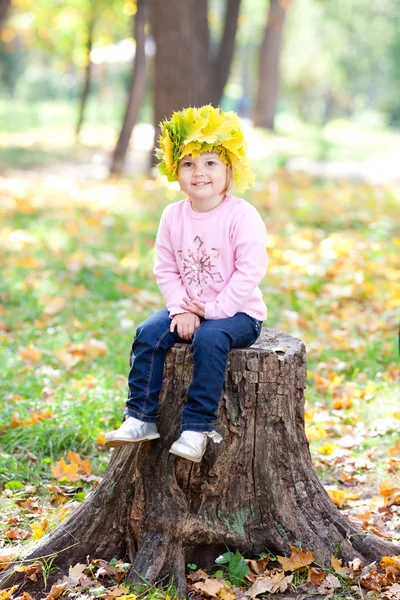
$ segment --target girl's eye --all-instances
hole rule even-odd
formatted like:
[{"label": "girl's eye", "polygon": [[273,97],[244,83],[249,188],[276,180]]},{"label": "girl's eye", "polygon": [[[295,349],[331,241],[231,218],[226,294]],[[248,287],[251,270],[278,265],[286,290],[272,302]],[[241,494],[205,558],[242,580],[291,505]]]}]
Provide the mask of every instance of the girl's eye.
[{"label": "girl's eye", "polygon": [[187,161],[183,163],[183,165],[184,167],[188,167],[192,166],[192,163],[189,161]]},{"label": "girl's eye", "polygon": [[207,166],[212,166],[216,164],[215,161],[211,160],[209,161],[207,161]]}]

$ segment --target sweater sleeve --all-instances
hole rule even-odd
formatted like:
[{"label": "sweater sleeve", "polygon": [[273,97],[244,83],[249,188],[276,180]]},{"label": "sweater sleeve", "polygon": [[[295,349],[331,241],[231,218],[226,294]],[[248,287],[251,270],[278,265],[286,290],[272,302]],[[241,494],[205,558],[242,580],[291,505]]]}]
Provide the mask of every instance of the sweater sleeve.
[{"label": "sweater sleeve", "polygon": [[205,319],[217,319],[231,317],[242,309],[264,277],[267,265],[266,244],[266,231],[265,226],[258,212],[254,209],[242,217],[236,224],[232,242],[234,247],[235,257],[235,269],[228,283],[213,301],[205,303]]},{"label": "sweater sleeve", "polygon": [[171,240],[167,216],[167,208],[163,213],[161,218],[155,243],[156,257],[155,265],[153,271],[156,276],[158,285],[166,303],[166,305],[171,317],[179,313],[187,312],[182,309],[181,306],[183,299],[187,294],[186,290],[182,281]]}]

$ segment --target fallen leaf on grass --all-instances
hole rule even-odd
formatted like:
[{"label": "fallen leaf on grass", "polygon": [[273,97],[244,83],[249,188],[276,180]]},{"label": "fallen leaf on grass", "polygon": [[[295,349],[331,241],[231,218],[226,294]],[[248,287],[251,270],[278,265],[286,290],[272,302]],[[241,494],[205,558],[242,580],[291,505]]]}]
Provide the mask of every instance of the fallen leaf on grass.
[{"label": "fallen leaf on grass", "polygon": [[13,413],[11,422],[9,426],[13,428],[21,426],[34,425],[45,420],[53,417],[53,413],[48,410],[43,411],[35,410],[31,412],[29,419],[20,419],[18,411]]},{"label": "fallen leaf on grass", "polygon": [[37,561],[27,565],[23,565],[15,567],[16,572],[24,573],[27,578],[34,582],[37,582],[38,575],[42,573],[43,567],[41,562]]},{"label": "fallen leaf on grass", "polygon": [[389,506],[400,503],[400,489],[397,485],[395,481],[389,480],[384,480],[379,486],[379,494],[384,498],[384,502],[385,506]]},{"label": "fallen leaf on grass", "polygon": [[4,530],[4,534],[8,539],[17,540],[22,540],[30,538],[32,535],[31,533],[27,531],[20,528],[17,528],[13,529],[12,528]]},{"label": "fallen leaf on grass", "polygon": [[347,567],[343,567],[342,564],[342,559],[338,559],[332,555],[331,560],[331,565],[335,572],[341,574],[350,574],[350,569]]},{"label": "fallen leaf on grass", "polygon": [[269,561],[269,556],[264,557],[257,560],[252,560],[248,559],[245,561],[250,570],[257,575],[261,575],[264,572]]},{"label": "fallen leaf on grass", "polygon": [[66,299],[62,297],[55,297],[51,298],[45,297],[47,298],[40,298],[39,301],[44,306],[43,313],[50,316],[54,316],[60,312],[65,308],[66,304]]},{"label": "fallen leaf on grass", "polygon": [[236,600],[236,596],[230,592],[230,591],[225,588],[222,588],[218,595],[222,600]]},{"label": "fallen leaf on grass", "polygon": [[273,593],[286,591],[293,578],[293,574],[286,576],[283,571],[276,571],[267,576],[258,577],[255,582],[252,586],[247,592],[250,596],[255,597],[260,594],[267,592]]},{"label": "fallen leaf on grass", "polygon": [[64,459],[59,460],[55,466],[51,466],[51,470],[55,478],[59,480],[66,479],[71,482],[75,482],[79,481],[80,477],[78,473],[79,469],[79,465],[75,463],[67,464]]},{"label": "fallen leaf on grass", "polygon": [[326,572],[325,571],[321,569],[316,567],[313,567],[309,569],[307,577],[307,583],[309,583],[316,586],[319,586],[326,576]]},{"label": "fallen leaf on grass", "polygon": [[63,458],[57,462],[55,466],[52,465],[51,468],[53,475],[56,479],[60,480],[64,478],[71,482],[75,482],[90,475],[92,471],[92,466],[89,460],[82,460],[78,454],[71,451],[69,451],[67,455],[70,461],[69,465]]},{"label": "fallen leaf on grass", "polygon": [[25,500],[26,499],[15,499],[14,502],[16,504],[29,512],[29,513],[36,514],[41,512],[41,509],[39,504],[38,497],[32,497]]},{"label": "fallen leaf on grass", "polygon": [[362,563],[360,559],[359,558],[355,558],[354,560],[349,562],[348,565],[349,566],[351,575],[354,576],[360,575],[362,571]]},{"label": "fallen leaf on grass", "polygon": [[207,595],[213,597],[217,597],[219,593],[222,589],[226,587],[223,583],[215,579],[212,579],[208,577],[204,581],[198,582],[193,584],[193,588],[203,592]]},{"label": "fallen leaf on grass", "polygon": [[30,345],[25,348],[20,349],[19,352],[20,357],[24,360],[28,362],[38,362],[41,360],[42,356],[40,352],[33,347],[33,346]]},{"label": "fallen leaf on grass", "polygon": [[72,580],[78,581],[79,579],[87,568],[87,564],[78,563],[73,566],[71,565],[69,569],[68,577]]},{"label": "fallen leaf on grass", "polygon": [[382,593],[381,600],[400,600],[400,584],[396,583]]},{"label": "fallen leaf on grass", "polygon": [[277,559],[282,566],[284,571],[294,571],[299,569],[310,564],[315,560],[313,555],[311,551],[303,552],[302,549],[295,546],[290,546],[291,552],[291,556],[288,558],[280,556],[277,556]]},{"label": "fallen leaf on grass", "polygon": [[66,368],[70,369],[83,360],[91,360],[96,357],[103,356],[108,353],[108,347],[105,342],[94,339],[90,339],[78,344],[69,344],[63,348],[54,352],[55,355]]},{"label": "fallen leaf on grass", "polygon": [[46,598],[43,600],[54,600],[60,596],[63,593],[67,586],[67,583],[63,583],[61,584],[53,584],[51,588],[50,592]]},{"label": "fallen leaf on grass", "polygon": [[10,547],[6,547],[8,548],[0,548],[0,570],[2,570],[8,567],[11,562],[15,559],[19,552],[19,549]]},{"label": "fallen leaf on grass", "polygon": [[31,526],[33,534],[35,540],[38,540],[42,538],[46,531],[48,526],[48,521],[47,516],[40,520],[42,521],[32,523]]},{"label": "fallen leaf on grass", "polygon": [[333,592],[333,591],[341,586],[339,579],[334,575],[329,573],[324,580],[317,589],[318,593],[324,594]]},{"label": "fallen leaf on grass", "polygon": [[396,440],[394,445],[388,449],[388,454],[393,457],[400,457],[400,442],[397,440]]}]

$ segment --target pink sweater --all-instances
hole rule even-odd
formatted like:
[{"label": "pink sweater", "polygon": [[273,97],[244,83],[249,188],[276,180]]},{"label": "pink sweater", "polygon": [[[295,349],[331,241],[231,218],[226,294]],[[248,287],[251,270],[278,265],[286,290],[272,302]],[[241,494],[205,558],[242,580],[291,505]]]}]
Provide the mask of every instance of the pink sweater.
[{"label": "pink sweater", "polygon": [[217,319],[231,317],[240,311],[262,321],[266,318],[266,308],[258,285],[264,277],[266,269],[266,233],[265,226],[257,210],[245,200],[227,194],[225,200],[214,209],[203,213],[194,211],[188,198],[167,206],[162,215],[156,240],[156,261],[154,272],[171,317],[179,313],[187,312],[180,306],[184,297],[205,302],[205,319]]}]

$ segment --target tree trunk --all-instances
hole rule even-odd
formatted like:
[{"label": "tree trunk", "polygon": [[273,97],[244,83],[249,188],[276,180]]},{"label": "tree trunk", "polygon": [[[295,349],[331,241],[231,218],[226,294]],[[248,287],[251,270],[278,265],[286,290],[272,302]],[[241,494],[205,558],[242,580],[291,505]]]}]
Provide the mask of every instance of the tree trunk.
[{"label": "tree trunk", "polygon": [[212,69],[213,79],[210,97],[211,97],[211,103],[215,106],[219,105],[223,94],[224,88],[228,79],[235,46],[235,41],[240,4],[241,0],[227,0],[226,7],[224,31],[219,47],[217,56]]},{"label": "tree trunk", "polygon": [[89,96],[93,66],[90,57],[93,44],[93,40],[95,24],[94,5],[92,8],[92,13],[88,23],[87,39],[86,46],[86,53],[87,61],[85,71],[83,88],[81,98],[76,130],[76,136],[78,137],[83,123],[87,101]]},{"label": "tree trunk", "polygon": [[145,73],[146,60],[145,53],[145,24],[146,20],[145,13],[146,0],[138,0],[137,5],[137,11],[133,20],[134,25],[133,30],[133,35],[136,42],[136,52],[133,63],[133,70],[129,90],[128,100],[122,128],[113,155],[110,171],[112,173],[119,174],[122,172],[133,128],[137,122],[140,109],[144,95],[146,78]]},{"label": "tree trunk", "polygon": [[270,0],[270,6],[262,44],[260,52],[259,71],[259,76],[254,113],[254,124],[257,126],[273,129],[279,90],[279,62],[281,53],[283,28],[288,4],[291,0]]},{"label": "tree trunk", "polygon": [[[185,564],[191,561],[202,567],[210,565],[227,546],[252,555],[268,549],[281,555],[290,553],[290,545],[298,545],[313,552],[317,563],[329,565],[332,553],[347,560],[358,557],[367,562],[385,555],[400,554],[400,546],[362,532],[349,523],[331,501],[314,473],[304,429],[304,392],[306,373],[305,346],[297,339],[270,329],[264,329],[260,338],[251,348],[231,351],[220,408],[217,429],[224,439],[220,445],[209,440],[204,460],[198,464],[174,456],[167,451],[178,435],[181,413],[192,374],[192,358],[189,344],[178,344],[167,354],[159,410],[159,428],[162,439],[115,449],[102,482],[73,515],[26,555],[25,559],[56,555],[56,564],[63,569],[89,558],[127,558],[133,564],[128,579],[133,583],[142,577],[151,582],[168,573],[173,573],[178,590],[185,591]],[[22,573],[17,573],[7,580],[8,587]],[[10,573],[6,572],[0,579],[0,585]]]},{"label": "tree trunk", "polygon": [[11,0],[0,0],[0,29],[6,17],[11,3]]},{"label": "tree trunk", "polygon": [[167,0],[150,0],[152,30],[156,45],[154,87],[154,109],[155,141],[159,136],[159,122],[170,118],[173,111],[178,111],[189,106],[198,106],[211,101],[210,90],[210,74],[209,41],[207,5],[206,0]]}]

